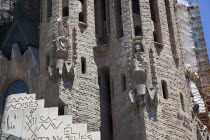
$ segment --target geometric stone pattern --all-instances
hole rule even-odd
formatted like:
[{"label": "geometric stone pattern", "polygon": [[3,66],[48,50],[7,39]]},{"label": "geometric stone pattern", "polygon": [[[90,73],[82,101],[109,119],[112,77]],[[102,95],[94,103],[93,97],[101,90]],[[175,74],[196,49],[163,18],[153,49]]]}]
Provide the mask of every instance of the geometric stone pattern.
[{"label": "geometric stone pattern", "polygon": [[61,139],[72,140],[100,140],[100,132],[87,132],[87,123],[75,124],[72,123],[72,116],[68,115],[58,116],[58,107],[44,108],[44,100],[36,100],[36,94],[30,94],[22,93],[18,94],[10,95],[7,99],[5,110],[1,127],[2,132],[6,134],[10,134],[28,140],[35,140],[33,139],[42,140],[52,140],[56,139],[61,140]]}]

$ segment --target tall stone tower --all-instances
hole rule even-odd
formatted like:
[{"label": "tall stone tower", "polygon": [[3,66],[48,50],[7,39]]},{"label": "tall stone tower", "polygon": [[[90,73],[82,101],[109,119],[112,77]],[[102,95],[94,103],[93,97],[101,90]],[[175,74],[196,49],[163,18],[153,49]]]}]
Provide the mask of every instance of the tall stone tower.
[{"label": "tall stone tower", "polygon": [[59,110],[61,114],[72,114],[75,122],[87,122],[89,130],[100,130],[100,101],[97,68],[94,59],[93,47],[96,46],[94,16],[94,1],[76,0],[46,0],[41,2],[41,9],[40,40],[39,56],[40,60],[40,64],[39,97],[46,99],[47,106],[59,106]]},{"label": "tall stone tower", "polygon": [[[101,100],[102,108],[101,112],[102,116],[101,120],[103,129],[103,110],[111,105],[111,118],[110,133],[113,134],[112,138],[118,140],[157,139],[194,139],[195,133],[194,134],[195,127],[193,124],[191,100],[191,95],[188,90],[187,83],[185,76],[185,71],[181,45],[180,44],[177,26],[178,18],[176,15],[176,1],[172,0],[116,0],[112,1],[98,0],[95,3],[95,22],[97,45],[94,49],[94,55],[98,70]],[[104,96],[110,96],[109,101],[104,104],[106,97]],[[105,138],[103,130],[101,130],[102,138]]]},{"label": "tall stone tower", "polygon": [[26,51],[23,61],[21,61],[21,54],[18,49],[18,45],[13,42],[11,60],[7,60],[1,52],[0,55],[0,80],[1,104],[10,83],[16,80],[21,80],[25,82],[25,91],[36,92],[38,99],[45,99],[47,107],[59,106],[59,115],[67,114],[72,115],[74,123],[88,123],[88,131],[101,131],[101,140],[152,140],[156,139],[165,140],[167,139],[188,140],[196,139],[191,100],[191,96],[185,74],[184,59],[177,27],[178,23],[178,18],[176,14],[176,0],[40,0],[39,53],[37,53],[32,49]]}]

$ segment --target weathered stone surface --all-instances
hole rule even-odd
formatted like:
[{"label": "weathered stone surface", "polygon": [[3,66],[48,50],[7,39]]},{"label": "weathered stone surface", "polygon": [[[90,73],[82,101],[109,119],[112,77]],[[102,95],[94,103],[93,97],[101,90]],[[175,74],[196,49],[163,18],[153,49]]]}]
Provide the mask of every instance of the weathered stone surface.
[{"label": "weathered stone surface", "polygon": [[73,124],[72,116],[68,115],[58,116],[58,107],[48,108],[44,108],[44,100],[35,100],[35,94],[26,94],[22,93],[24,94],[11,95],[8,97],[4,114],[2,123],[1,128],[2,133],[9,134],[28,140],[37,139],[46,140],[63,139],[70,140],[68,139],[79,140],[100,140],[100,132],[88,132],[87,128],[87,124]]},{"label": "weathered stone surface", "polygon": [[[94,140],[100,137],[99,132],[90,133],[85,131],[101,131],[101,139],[104,140],[174,140],[192,140],[196,139],[195,123],[192,117],[192,108],[191,95],[189,95],[185,74],[183,51],[180,45],[180,40],[179,31],[177,27],[179,20],[176,14],[176,4],[174,0],[169,0],[169,6],[171,17],[172,27],[168,27],[167,14],[165,4],[165,0],[158,0],[154,7],[150,6],[150,2],[155,0],[139,0],[139,9],[140,13],[133,15],[133,4],[131,0],[105,0],[105,5],[99,0],[85,0],[83,4],[78,0],[56,0],[52,0],[52,16],[47,18],[48,7],[47,0],[43,0],[41,8],[41,22],[39,27],[40,31],[39,55],[28,51],[21,57],[15,44],[14,47],[11,60],[7,60],[0,52],[0,98],[2,99],[7,88],[13,81],[21,79],[26,82],[31,92],[37,93],[37,99],[45,99],[45,106],[63,108],[64,115],[72,115],[70,116],[58,116],[57,108],[53,108],[43,109],[43,102],[38,102],[41,107],[34,111],[34,104],[28,108],[22,107],[24,116],[23,119],[26,123],[23,125],[22,136],[26,138],[38,136],[41,140],[64,137],[67,139],[88,139],[91,135]],[[155,22],[150,12],[155,9],[159,16],[159,20]],[[135,26],[135,22],[141,26],[141,35],[136,35]],[[69,16],[63,17],[64,1],[68,8]],[[86,11],[86,17],[84,22],[80,22],[80,13]],[[170,30],[173,30],[175,44],[173,47],[170,38]],[[162,36],[161,42],[156,42],[156,37],[153,32]],[[165,90],[162,81],[167,82],[167,99],[165,95]],[[56,131],[60,135],[56,135],[54,130],[64,119],[66,123],[62,123]],[[184,106],[183,108],[180,98],[180,92],[183,96]],[[158,21],[160,26],[158,32],[154,30],[158,25]],[[64,20],[67,27],[60,26]],[[17,104],[10,102],[10,106]],[[107,12],[102,14],[102,9]],[[174,49],[177,54],[172,54]],[[28,129],[28,123],[30,123],[30,129]],[[37,102],[35,99],[30,102]],[[37,120],[34,123],[31,119]],[[50,131],[45,130],[46,126]],[[118,37],[120,33],[123,37]],[[45,117],[50,117],[51,121]],[[66,117],[70,118],[66,122]],[[65,33],[57,33],[61,31]]]}]

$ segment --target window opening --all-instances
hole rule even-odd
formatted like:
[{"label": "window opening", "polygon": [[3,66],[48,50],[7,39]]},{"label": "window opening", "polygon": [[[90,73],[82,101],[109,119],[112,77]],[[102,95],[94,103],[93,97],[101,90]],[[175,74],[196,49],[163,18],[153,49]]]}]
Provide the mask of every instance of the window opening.
[{"label": "window opening", "polygon": [[86,74],[86,58],[82,57],[81,60],[81,68],[82,66],[81,70],[82,68],[82,73],[85,74]]},{"label": "window opening", "polygon": [[125,74],[122,74],[122,90],[125,91],[126,89],[126,78]]},{"label": "window opening", "polygon": [[168,27],[170,40],[171,48],[173,56],[177,57],[177,52],[175,40],[175,36],[173,26],[174,28],[173,24],[171,12],[171,8],[170,5],[169,0],[165,0],[165,4],[167,19]]},{"label": "window opening", "polygon": [[154,26],[154,31],[153,35],[154,37],[154,42],[157,42],[161,44],[163,43],[162,39],[161,28],[160,21],[159,12],[157,0],[151,0],[149,1],[150,3],[151,19],[152,19]]},{"label": "window opening", "polygon": [[86,0],[79,0],[81,3],[81,8],[82,8],[80,13],[79,14],[79,21],[85,23],[87,23],[87,7]]},{"label": "window opening", "polygon": [[169,97],[168,93],[168,89],[167,82],[163,80],[161,81],[162,85],[162,90],[164,99],[168,99]]},{"label": "window opening", "polygon": [[52,15],[52,0],[47,0],[47,19],[51,17]]},{"label": "window opening", "polygon": [[116,35],[117,39],[121,39],[119,38],[123,37],[123,26],[122,22],[123,24],[122,17],[122,13],[121,0],[115,0],[115,13],[116,27]]},{"label": "window opening", "polygon": [[180,93],[180,98],[182,110],[185,111],[185,110],[184,97],[182,93]]},{"label": "window opening", "polygon": [[139,0],[132,0],[132,6],[133,16],[133,20],[134,26],[135,36],[142,36],[142,31],[141,24],[142,26],[141,22],[140,9]]},{"label": "window opening", "polygon": [[63,8],[63,17],[65,17],[69,16],[69,8],[67,6]]}]

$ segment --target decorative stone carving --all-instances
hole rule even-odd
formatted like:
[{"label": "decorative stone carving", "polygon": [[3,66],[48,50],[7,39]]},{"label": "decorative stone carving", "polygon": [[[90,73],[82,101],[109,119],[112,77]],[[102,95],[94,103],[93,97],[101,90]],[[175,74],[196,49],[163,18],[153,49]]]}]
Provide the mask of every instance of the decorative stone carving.
[{"label": "decorative stone carving", "polygon": [[67,19],[64,19],[58,18],[56,23],[57,25],[57,30],[54,34],[53,39],[53,41],[56,45],[56,54],[58,59],[64,59],[64,60],[68,58],[68,50],[71,46],[71,43],[69,35],[69,25],[67,21]]},{"label": "decorative stone carving", "polygon": [[148,104],[148,105],[152,106],[157,107],[159,100],[159,98],[157,88],[150,88],[144,84],[141,84],[137,86],[136,89],[130,91],[129,94],[129,98],[132,104],[132,106],[136,107],[139,106]]},{"label": "decorative stone carving", "polygon": [[143,77],[147,78],[145,77],[146,75],[146,66],[148,62],[148,59],[147,61],[144,45],[140,42],[136,42],[135,47],[134,60],[133,58],[134,64],[135,77]]},{"label": "decorative stone carving", "polygon": [[158,104],[159,100],[158,88],[157,87],[153,87],[151,88],[147,87],[148,97],[147,95],[148,100],[148,104],[151,106],[155,106],[155,108]]},{"label": "decorative stone carving", "polygon": [[53,69],[55,69],[55,73],[61,76],[64,72],[65,71],[69,73],[74,69],[70,68],[73,66],[72,62],[74,61],[70,60],[69,59],[69,54],[72,47],[72,40],[70,36],[70,30],[68,22],[68,19],[64,18],[58,18],[56,23],[57,29],[52,36],[52,40],[55,51],[55,56],[54,64],[50,64],[49,68],[48,69],[49,75],[52,76],[53,74]]},{"label": "decorative stone carving", "polygon": [[61,75],[63,74],[63,68],[65,63],[65,59],[66,61],[68,57],[68,50],[70,46],[69,31],[68,25],[69,26],[66,19],[62,19],[60,18],[58,19],[57,20],[57,30],[54,35],[53,38],[54,36],[53,43],[55,44],[56,50],[56,69],[58,70],[58,74]]},{"label": "decorative stone carving", "polygon": [[141,70],[142,71],[146,71],[146,63],[148,62],[146,58],[146,54],[145,54],[143,46],[140,44],[136,44],[135,47],[135,51],[136,51],[134,55],[134,63],[135,69],[136,71]]},{"label": "decorative stone carving", "polygon": [[150,65],[152,77],[152,83],[155,88],[157,84],[157,80],[155,67],[154,63],[155,65],[153,53],[154,53],[152,50],[151,48],[149,52],[150,61]]},{"label": "decorative stone carving", "polygon": [[[141,39],[136,39],[134,45],[134,50],[135,48],[133,61],[134,67],[134,77],[135,81],[137,84],[134,90],[131,90],[129,93],[129,98],[131,102],[132,106],[136,107],[139,106],[145,105],[147,104],[154,107],[157,107],[159,99],[158,92],[156,85],[156,82],[153,82],[153,86],[151,87],[147,86],[146,82],[147,80],[147,65],[149,62],[147,58],[147,56],[148,52]],[[151,68],[152,76],[156,76],[155,74],[154,63],[151,62],[152,64]],[[155,57],[152,58],[153,62],[154,62],[153,58]],[[151,55],[150,58],[151,60]],[[157,82],[157,79],[156,80]]]},{"label": "decorative stone carving", "polygon": [[7,134],[11,134],[15,136],[20,137],[23,139],[32,140],[56,140],[68,140],[72,139],[77,140],[100,140],[100,131],[92,132],[88,132],[87,123],[76,123],[78,124],[73,123],[72,116],[70,115],[58,115],[58,107],[44,108],[45,100],[36,100],[36,94],[27,94],[23,93],[21,94],[16,94],[8,96],[2,121],[0,129],[0,132]]}]

